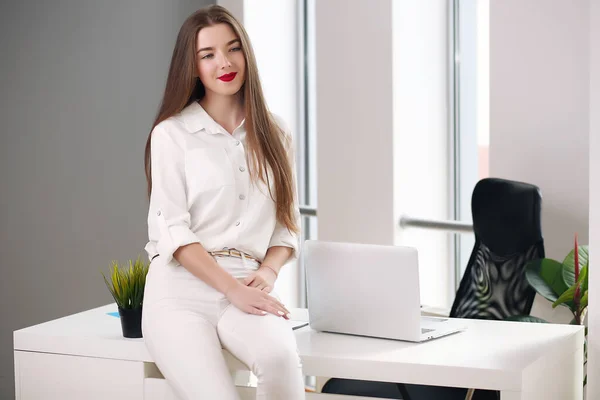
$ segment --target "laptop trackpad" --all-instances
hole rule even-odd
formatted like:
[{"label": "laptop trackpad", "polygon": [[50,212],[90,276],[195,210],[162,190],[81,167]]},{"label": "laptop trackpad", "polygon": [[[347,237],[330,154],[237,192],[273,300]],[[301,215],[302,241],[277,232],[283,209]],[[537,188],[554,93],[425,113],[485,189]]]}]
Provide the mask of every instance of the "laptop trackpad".
[{"label": "laptop trackpad", "polygon": [[445,322],[449,320],[447,318],[443,318],[429,317],[425,316],[421,317],[421,333],[424,334],[432,332],[436,330],[439,326],[439,324],[440,324]]},{"label": "laptop trackpad", "polygon": [[439,323],[443,322],[448,321],[448,318],[442,318],[432,317],[422,316],[421,318],[421,322],[424,323],[428,324],[435,323]]}]

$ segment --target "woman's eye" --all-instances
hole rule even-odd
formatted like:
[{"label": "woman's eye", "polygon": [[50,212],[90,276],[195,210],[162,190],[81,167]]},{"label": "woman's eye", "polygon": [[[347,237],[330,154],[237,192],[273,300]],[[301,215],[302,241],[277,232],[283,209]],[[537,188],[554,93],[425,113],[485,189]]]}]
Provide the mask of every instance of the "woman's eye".
[{"label": "woman's eye", "polygon": [[213,57],[213,54],[208,54],[204,55],[201,59],[208,59]]},{"label": "woman's eye", "polygon": [[231,51],[240,51],[241,49],[241,47],[235,47],[231,49],[229,50]]}]

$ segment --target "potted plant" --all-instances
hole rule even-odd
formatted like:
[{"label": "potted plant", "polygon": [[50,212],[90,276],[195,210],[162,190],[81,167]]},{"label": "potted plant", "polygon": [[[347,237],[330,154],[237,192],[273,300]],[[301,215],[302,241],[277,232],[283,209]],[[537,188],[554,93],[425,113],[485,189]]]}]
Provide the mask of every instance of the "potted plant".
[{"label": "potted plant", "polygon": [[122,328],[123,336],[129,338],[142,338],[141,325],[142,311],[145,283],[149,267],[149,263],[143,262],[139,256],[135,261],[129,260],[127,264],[121,265],[116,261],[112,261],[109,271],[110,280],[102,273],[105,283],[117,305]]},{"label": "potted plant", "polygon": [[[575,235],[575,243],[574,248],[565,258],[562,262],[547,258],[540,259],[529,262],[525,268],[526,277],[530,285],[542,296],[552,302],[552,307],[563,306],[568,308],[573,314],[572,324],[581,325],[584,320],[588,303],[588,284],[589,254],[587,245],[578,246],[577,235]],[[543,319],[532,316],[512,316],[507,320],[546,323]],[[587,326],[585,330],[584,353],[584,369],[587,363]],[[587,382],[587,373],[584,379],[584,387]]]}]

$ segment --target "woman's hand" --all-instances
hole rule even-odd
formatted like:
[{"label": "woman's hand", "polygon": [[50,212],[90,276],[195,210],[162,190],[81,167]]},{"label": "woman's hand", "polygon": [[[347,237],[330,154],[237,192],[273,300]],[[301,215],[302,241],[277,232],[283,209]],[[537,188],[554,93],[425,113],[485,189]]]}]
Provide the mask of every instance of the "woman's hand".
[{"label": "woman's hand", "polygon": [[270,268],[265,266],[266,267],[260,267],[243,281],[246,286],[254,287],[263,291],[269,293],[273,290],[274,286],[277,276],[275,272]]},{"label": "woman's hand", "polygon": [[241,284],[238,284],[227,291],[226,296],[231,303],[239,309],[249,314],[262,315],[269,313],[282,317],[286,319],[290,319],[290,313],[284,305],[275,298],[262,290],[252,287],[245,286]]}]

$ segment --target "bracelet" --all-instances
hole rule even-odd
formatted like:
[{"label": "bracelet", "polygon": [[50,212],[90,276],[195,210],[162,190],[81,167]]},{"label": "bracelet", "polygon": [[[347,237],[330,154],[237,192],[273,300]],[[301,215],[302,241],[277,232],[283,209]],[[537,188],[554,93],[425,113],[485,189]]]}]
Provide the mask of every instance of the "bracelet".
[{"label": "bracelet", "polygon": [[264,267],[269,269],[275,273],[276,279],[278,276],[278,272],[274,269],[271,267],[270,266],[261,264],[261,267]]}]

